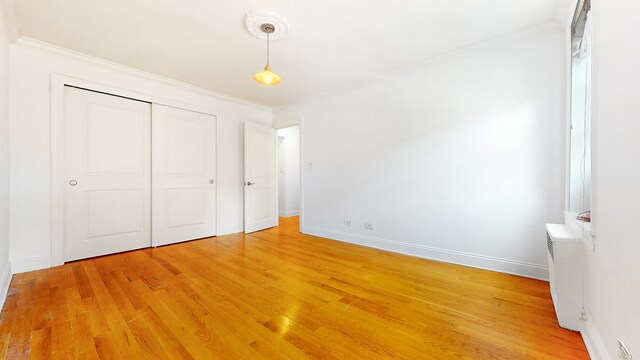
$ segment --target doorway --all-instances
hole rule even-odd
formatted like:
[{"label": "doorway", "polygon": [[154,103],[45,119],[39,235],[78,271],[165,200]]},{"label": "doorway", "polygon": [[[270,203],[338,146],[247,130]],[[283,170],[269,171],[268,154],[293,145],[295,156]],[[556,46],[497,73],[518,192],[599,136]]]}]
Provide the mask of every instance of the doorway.
[{"label": "doorway", "polygon": [[285,218],[299,216],[300,214],[300,151],[300,125],[283,128],[277,130],[278,142],[278,215]]}]

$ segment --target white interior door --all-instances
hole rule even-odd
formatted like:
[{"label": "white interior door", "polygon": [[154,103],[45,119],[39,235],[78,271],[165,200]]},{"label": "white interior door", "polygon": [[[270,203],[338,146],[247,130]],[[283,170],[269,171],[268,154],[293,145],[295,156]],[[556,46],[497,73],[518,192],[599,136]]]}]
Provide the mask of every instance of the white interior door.
[{"label": "white interior door", "polygon": [[65,139],[64,162],[65,177],[64,208],[65,261],[69,261],[151,246],[151,153],[150,136],[151,106],[147,103],[70,87],[65,87]]},{"label": "white interior door", "polygon": [[152,167],[153,175],[153,245],[158,246],[216,235],[216,117],[200,113],[154,104],[152,133],[153,159]]},{"label": "white interior door", "polygon": [[244,141],[245,147],[245,217],[245,234],[276,226],[277,222],[277,202],[276,165],[275,161],[276,151],[276,142],[275,129],[247,122],[245,126],[245,137]]}]

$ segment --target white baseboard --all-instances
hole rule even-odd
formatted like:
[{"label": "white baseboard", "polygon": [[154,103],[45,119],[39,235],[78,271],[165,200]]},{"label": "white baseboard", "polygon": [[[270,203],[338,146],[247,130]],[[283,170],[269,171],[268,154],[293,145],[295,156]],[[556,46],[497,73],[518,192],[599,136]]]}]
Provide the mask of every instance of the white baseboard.
[{"label": "white baseboard", "polygon": [[12,278],[12,271],[11,262],[7,260],[7,263],[4,269],[0,278],[0,309],[2,309],[6,300],[7,295]]},{"label": "white baseboard", "polygon": [[299,216],[299,211],[297,210],[294,210],[290,211],[280,211],[279,214],[280,217],[286,217]]},{"label": "white baseboard", "polygon": [[590,319],[581,323],[581,327],[580,332],[584,341],[590,356],[594,360],[609,360],[611,359],[608,354],[605,347],[601,337],[594,323]]},{"label": "white baseboard", "polygon": [[516,275],[548,281],[548,269],[546,266],[506,259],[431,247],[422,245],[405,243],[374,237],[317,228],[305,226],[300,229],[302,233],[365,246],[418,257],[473,267]]},{"label": "white baseboard", "polygon": [[12,268],[14,274],[26,272],[43,269],[50,268],[52,265],[51,256],[46,256],[44,257],[38,257],[23,259],[16,259],[12,260]]}]

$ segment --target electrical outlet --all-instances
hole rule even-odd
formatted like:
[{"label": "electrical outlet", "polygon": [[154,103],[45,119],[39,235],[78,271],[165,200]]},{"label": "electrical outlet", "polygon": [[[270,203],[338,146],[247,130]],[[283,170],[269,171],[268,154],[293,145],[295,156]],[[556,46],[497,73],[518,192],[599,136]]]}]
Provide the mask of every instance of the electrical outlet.
[{"label": "electrical outlet", "polygon": [[622,340],[618,338],[617,341],[618,341],[618,345],[619,351],[618,350],[620,360],[632,360],[632,355],[630,351],[626,346]]},{"label": "electrical outlet", "polygon": [[374,224],[372,223],[366,223],[364,224],[365,228],[366,229],[373,230],[374,228]]},{"label": "electrical outlet", "polygon": [[344,226],[352,226],[352,221],[350,220],[345,219],[344,222]]},{"label": "electrical outlet", "polygon": [[586,312],[583,308],[583,311],[582,309],[579,316],[579,320],[583,321],[587,321],[588,319],[588,317]]}]

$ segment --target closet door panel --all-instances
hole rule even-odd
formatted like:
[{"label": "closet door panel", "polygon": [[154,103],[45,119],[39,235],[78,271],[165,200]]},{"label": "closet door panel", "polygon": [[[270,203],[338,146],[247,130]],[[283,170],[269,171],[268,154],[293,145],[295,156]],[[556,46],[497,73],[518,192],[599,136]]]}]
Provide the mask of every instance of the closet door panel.
[{"label": "closet door panel", "polygon": [[153,245],[158,246],[216,235],[216,189],[215,182],[216,120],[215,116],[154,104],[153,109],[152,141],[153,147]]},{"label": "closet door panel", "polygon": [[66,87],[65,92],[65,172],[66,182],[64,194],[65,242],[65,261],[70,261],[151,246],[151,134],[151,104],[76,88]]}]

